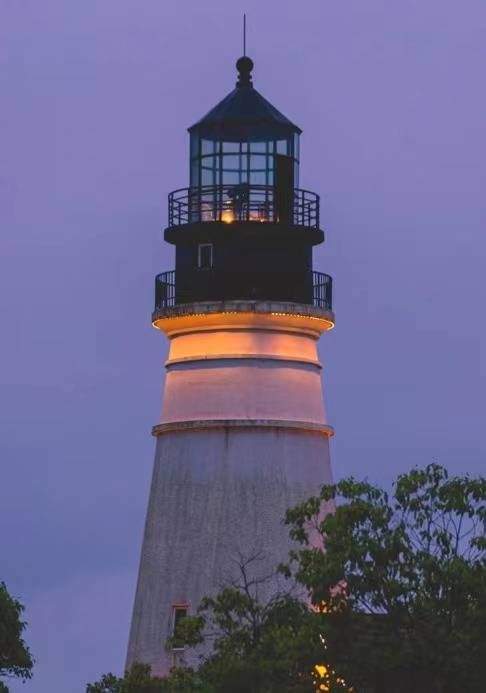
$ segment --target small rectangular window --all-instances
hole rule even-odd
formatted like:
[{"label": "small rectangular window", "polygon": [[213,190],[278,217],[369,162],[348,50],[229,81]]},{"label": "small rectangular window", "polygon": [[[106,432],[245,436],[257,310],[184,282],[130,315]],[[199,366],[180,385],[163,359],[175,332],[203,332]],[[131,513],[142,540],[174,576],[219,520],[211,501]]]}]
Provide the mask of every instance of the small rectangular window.
[{"label": "small rectangular window", "polygon": [[213,266],[213,244],[198,244],[198,269],[211,269]]},{"label": "small rectangular window", "polygon": [[176,650],[180,649],[184,649],[185,645],[178,636],[177,627],[181,620],[182,619],[187,616],[188,610],[188,605],[185,603],[173,605],[172,621],[171,628],[171,633],[173,641],[172,649]]}]

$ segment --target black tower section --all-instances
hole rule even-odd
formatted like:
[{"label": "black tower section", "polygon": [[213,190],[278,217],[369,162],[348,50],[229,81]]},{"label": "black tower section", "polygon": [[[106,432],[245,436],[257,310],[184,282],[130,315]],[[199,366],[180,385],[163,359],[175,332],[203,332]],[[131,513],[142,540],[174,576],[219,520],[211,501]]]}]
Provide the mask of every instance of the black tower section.
[{"label": "black tower section", "polygon": [[319,195],[298,188],[299,170],[299,137],[302,131],[284,116],[253,88],[251,73],[254,65],[249,57],[242,57],[235,63],[239,74],[236,88],[203,118],[190,128],[190,186],[169,194],[169,224],[165,231],[165,240],[176,246],[176,270],[156,277],[156,305],[154,315],[168,314],[179,304],[236,300],[294,302],[331,310],[332,282],[328,275],[312,271],[312,247],[325,239],[319,227]]}]

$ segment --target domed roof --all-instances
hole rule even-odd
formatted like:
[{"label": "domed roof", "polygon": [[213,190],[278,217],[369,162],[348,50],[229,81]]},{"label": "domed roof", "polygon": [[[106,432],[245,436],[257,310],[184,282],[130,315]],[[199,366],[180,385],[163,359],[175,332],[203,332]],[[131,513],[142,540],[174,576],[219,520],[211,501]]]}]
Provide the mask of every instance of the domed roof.
[{"label": "domed roof", "polygon": [[231,141],[248,140],[257,141],[286,138],[294,134],[300,134],[302,131],[271,104],[253,87],[251,76],[253,65],[251,59],[245,56],[239,59],[236,64],[239,74],[239,78],[235,89],[231,92],[200,120],[189,128],[189,132],[198,134],[202,137],[214,140],[227,140]]}]

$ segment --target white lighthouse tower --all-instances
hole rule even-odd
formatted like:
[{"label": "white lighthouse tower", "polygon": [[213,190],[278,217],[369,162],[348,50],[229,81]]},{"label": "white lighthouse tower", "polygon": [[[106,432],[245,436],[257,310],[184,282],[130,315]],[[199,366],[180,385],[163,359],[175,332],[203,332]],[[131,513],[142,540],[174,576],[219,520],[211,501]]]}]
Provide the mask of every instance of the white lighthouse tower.
[{"label": "white lighthouse tower", "polygon": [[283,518],[287,509],[315,493],[322,484],[331,482],[329,439],[333,432],[325,416],[317,342],[322,333],[333,328],[332,278],[312,269],[312,248],[325,240],[319,224],[319,196],[298,187],[300,129],[287,119],[253,88],[251,75],[253,63],[247,56],[237,61],[239,76],[236,88],[190,130],[190,186],[169,195],[169,222],[164,239],[176,247],[176,270],[157,275],[153,326],[166,334],[170,342],[161,421],[152,429],[156,440],[155,460],[128,651],[127,667],[137,662],[151,664],[153,674],[163,674],[184,655],[165,648],[178,617],[196,611],[202,597],[213,593],[234,576],[240,558],[259,555],[258,568],[267,575],[288,556],[290,542]]}]

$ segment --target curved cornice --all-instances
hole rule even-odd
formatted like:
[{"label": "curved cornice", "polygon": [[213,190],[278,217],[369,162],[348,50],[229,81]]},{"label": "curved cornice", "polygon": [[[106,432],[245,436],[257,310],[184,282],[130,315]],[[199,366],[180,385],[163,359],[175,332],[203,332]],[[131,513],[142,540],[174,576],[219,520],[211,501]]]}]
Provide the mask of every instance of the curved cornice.
[{"label": "curved cornice", "polygon": [[169,336],[184,332],[212,329],[223,326],[227,329],[235,328],[266,329],[273,329],[308,333],[316,337],[334,327],[334,312],[313,305],[297,303],[269,301],[217,301],[180,304],[152,313],[152,325],[163,331]]},{"label": "curved cornice", "polygon": [[252,419],[209,419],[205,420],[192,420],[168,422],[161,423],[153,427],[152,434],[156,437],[173,432],[183,432],[213,429],[263,428],[292,430],[316,433],[320,434],[326,437],[332,437],[334,434],[334,429],[330,425],[304,421],[292,420]]}]

